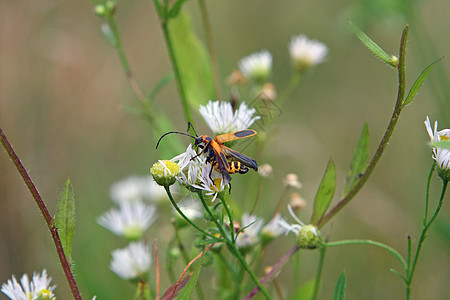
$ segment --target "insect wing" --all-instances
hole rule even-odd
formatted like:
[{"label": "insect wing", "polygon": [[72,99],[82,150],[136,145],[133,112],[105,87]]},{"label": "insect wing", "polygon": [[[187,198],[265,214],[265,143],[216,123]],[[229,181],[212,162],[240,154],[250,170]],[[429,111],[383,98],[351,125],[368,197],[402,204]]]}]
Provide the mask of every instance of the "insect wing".
[{"label": "insect wing", "polygon": [[226,154],[232,157],[246,166],[247,166],[255,170],[256,171],[258,170],[258,166],[256,161],[250,157],[243,154],[232,149],[222,145],[222,149],[226,152]]},{"label": "insect wing", "polygon": [[226,142],[227,142],[244,138],[250,137],[255,135],[258,133],[254,130],[250,129],[245,129],[247,130],[242,130],[216,136],[216,141],[222,144]]},{"label": "insect wing", "polygon": [[212,164],[217,163],[217,167],[220,172],[222,175],[223,180],[227,183],[231,181],[231,176],[229,175],[229,171],[230,167],[225,154],[222,150],[222,148],[219,144],[211,142],[210,146],[214,152],[214,157],[211,158]]}]

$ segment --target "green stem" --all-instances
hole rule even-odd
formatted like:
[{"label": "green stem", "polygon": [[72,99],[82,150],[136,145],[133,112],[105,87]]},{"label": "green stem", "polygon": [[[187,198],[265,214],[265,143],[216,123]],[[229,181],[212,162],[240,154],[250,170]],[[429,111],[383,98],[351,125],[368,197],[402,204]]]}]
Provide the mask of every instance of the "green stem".
[{"label": "green stem", "polygon": [[410,299],[410,291],[412,280],[414,275],[418,260],[422,247],[427,235],[427,232],[439,213],[443,203],[443,198],[444,198],[448,183],[448,181],[444,181],[443,184],[441,193],[440,198],[438,204],[434,213],[428,222],[423,228],[419,239],[417,247],[411,267],[408,267],[407,280],[407,284],[406,299]]},{"label": "green stem", "polygon": [[429,192],[431,180],[433,174],[435,169],[435,162],[433,159],[433,163],[427,179],[426,193],[426,197],[425,210],[423,221],[423,226],[425,227],[427,223],[428,218],[429,200]]},{"label": "green stem", "polygon": [[[134,77],[124,51],[121,40],[117,24],[115,20],[113,14],[107,16],[107,21],[112,33],[114,37],[114,45],[117,50],[119,57],[121,63],[126,75],[126,77],[133,91],[141,103],[150,103],[145,95]],[[151,110],[147,110],[147,112],[152,119]]]},{"label": "green stem", "polygon": [[[154,0],[155,6],[158,12],[160,20],[170,59],[172,63],[177,84],[183,109],[185,116],[187,122],[193,122],[191,111],[189,105],[189,103],[183,82],[178,61],[175,54],[175,51],[169,28],[169,22],[168,12],[169,3],[166,1],[164,6],[162,7],[158,0]],[[163,13],[163,8],[165,10]]]},{"label": "green stem", "polygon": [[164,187],[173,206],[182,217],[192,226],[200,232],[209,237],[213,239],[213,240],[217,240],[219,242],[223,242],[213,235],[205,231],[199,227],[188,218],[180,209],[174,200],[172,195],[171,194],[169,186],[164,186]]},{"label": "green stem", "polygon": [[238,260],[242,266],[244,268],[251,278],[267,299],[271,299],[270,295],[269,295],[247,263],[234,242],[230,239],[230,235],[226,233],[226,232],[222,225],[217,218],[211,211],[209,207],[205,201],[203,195],[199,190],[198,194],[200,198],[202,203],[210,217],[214,220],[215,223],[230,251]]},{"label": "green stem", "polygon": [[235,237],[234,222],[233,215],[232,215],[227,202],[226,202],[222,193],[221,192],[218,196],[218,197],[221,201],[227,213],[229,219],[229,223],[231,235],[231,240],[234,245],[235,243]]},{"label": "green stem", "polygon": [[373,245],[384,249],[390,252],[400,263],[405,270],[406,270],[407,266],[407,264],[401,254],[393,248],[389,246],[382,243],[370,240],[343,240],[341,241],[324,243],[323,245],[326,247],[355,244],[362,244]]},{"label": "green stem", "polygon": [[302,77],[300,72],[295,72],[292,76],[287,87],[276,101],[281,106],[287,101],[294,91],[295,89],[298,85]]},{"label": "green stem", "polygon": [[221,99],[220,80],[219,72],[217,55],[214,43],[214,40],[212,32],[212,28],[205,0],[198,0],[199,5],[204,28],[205,32],[206,40],[210,58],[210,60],[213,72],[214,82],[215,95],[216,99]]},{"label": "green stem", "polygon": [[389,142],[394,130],[402,109],[402,105],[405,97],[406,77],[405,58],[407,37],[409,28],[407,25],[404,30],[401,38],[399,56],[398,75],[399,81],[397,98],[394,110],[388,126],[378,147],[374,155],[367,168],[353,188],[348,193],[345,197],[341,200],[326,214],[320,219],[317,225],[320,229],[328,222],[344,207],[348,204],[364,185],[375,168],[384,151],[385,148]]},{"label": "green stem", "polygon": [[311,299],[314,300],[316,300],[317,299],[320,287],[320,282],[323,269],[326,247],[322,247],[321,249],[320,247],[320,252],[319,263],[317,269],[316,279],[315,279],[313,295]]}]

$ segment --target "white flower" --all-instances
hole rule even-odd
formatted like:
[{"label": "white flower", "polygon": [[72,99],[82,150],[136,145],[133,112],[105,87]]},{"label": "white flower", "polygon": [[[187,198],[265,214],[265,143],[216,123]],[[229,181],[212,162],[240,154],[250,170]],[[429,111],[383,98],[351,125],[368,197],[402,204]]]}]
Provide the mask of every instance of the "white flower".
[{"label": "white flower", "polygon": [[264,49],[263,51],[252,54],[240,60],[239,64],[239,68],[242,73],[245,77],[250,78],[256,81],[260,82],[264,82],[269,76],[271,72],[272,64],[272,56],[270,52]]},{"label": "white flower", "polygon": [[26,300],[49,299],[55,299],[53,292],[56,286],[54,285],[50,286],[51,278],[47,276],[45,268],[40,275],[33,272],[32,281],[30,282],[28,275],[24,274],[20,280],[21,284],[20,285],[13,274],[12,279],[8,280],[7,283],[3,283],[2,286],[1,291],[5,294],[11,299],[16,300]]},{"label": "white flower", "polygon": [[253,215],[249,215],[248,213],[244,213],[242,217],[242,221],[241,225],[243,229],[238,235],[236,239],[236,243],[237,247],[241,249],[250,247],[257,244],[260,240],[258,235],[263,225],[264,221],[261,219]]},{"label": "white flower", "polygon": [[177,162],[180,168],[180,172],[176,177],[179,183],[188,188],[192,188],[193,185],[200,183],[200,177],[202,173],[202,169],[206,167],[206,157],[203,155],[198,156],[193,147],[190,143],[185,152],[173,158],[172,157],[172,161]]},{"label": "white flower", "polygon": [[269,241],[287,232],[287,231],[286,227],[281,225],[280,223],[285,222],[279,213],[277,213],[271,221],[262,228],[261,233],[264,239],[265,239]]},{"label": "white flower", "polygon": [[142,242],[137,242],[135,243],[130,243],[126,248],[114,250],[112,253],[112,260],[110,265],[110,269],[120,277],[126,280],[141,279],[145,279],[149,273],[152,260],[151,256],[150,247]]},{"label": "white flower", "polygon": [[[436,120],[434,124],[434,129],[431,128],[431,124],[429,119],[427,115],[425,122],[424,122],[431,141],[431,142],[435,142],[447,140],[450,140],[450,129],[444,129],[437,132],[438,124]],[[433,158],[441,170],[450,170],[450,150],[443,148],[433,147]]]},{"label": "white flower", "polygon": [[100,216],[97,220],[98,224],[99,224],[117,235],[122,236],[130,240],[138,240],[142,235],[151,225],[156,219],[156,207],[153,205],[146,205],[141,202],[127,203],[126,202],[120,205],[120,210],[112,209]]},{"label": "white flower", "polygon": [[234,112],[231,103],[218,101],[210,101],[205,107],[201,105],[199,111],[202,116],[210,128],[216,135],[247,129],[257,120],[260,119],[260,116],[254,116],[256,109],[252,108],[250,109],[243,101],[238,109]]},{"label": "white flower", "polygon": [[310,40],[306,35],[302,34],[292,38],[289,46],[289,50],[292,61],[295,69],[301,71],[311,66],[313,66],[323,62],[328,52],[328,49],[326,45],[316,40]]},{"label": "white flower", "polygon": [[222,174],[220,174],[214,170],[212,170],[212,164],[207,162],[201,169],[201,173],[199,177],[199,184],[192,184],[193,187],[206,192],[206,195],[213,196],[211,202],[213,202],[216,198],[219,193],[225,190],[228,185],[229,187],[229,180],[222,178]]},{"label": "white flower", "polygon": [[146,200],[150,202],[159,202],[167,200],[167,195],[163,187],[157,184],[151,177],[147,176],[145,177],[131,176],[112,185],[110,189],[110,195],[112,199],[115,203],[120,204],[126,202],[144,201]]}]

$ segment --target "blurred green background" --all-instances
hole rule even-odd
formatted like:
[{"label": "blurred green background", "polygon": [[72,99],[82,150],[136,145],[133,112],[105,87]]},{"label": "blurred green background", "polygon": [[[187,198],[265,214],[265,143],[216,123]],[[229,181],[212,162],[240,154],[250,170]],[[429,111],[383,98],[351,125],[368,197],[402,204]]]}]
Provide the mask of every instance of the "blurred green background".
[{"label": "blurred green background", "polygon": [[[95,217],[112,207],[108,189],[112,183],[133,174],[146,175],[152,163],[160,157],[154,147],[159,136],[154,136],[149,124],[122,108],[138,103],[127,82],[115,51],[100,32],[101,21],[93,12],[93,4],[87,1],[4,1],[0,2],[0,124],[28,170],[52,213],[67,176],[71,179],[77,203],[77,222],[73,250],[76,277],[83,295],[87,299],[95,295],[100,299],[130,299],[134,292],[134,286],[121,280],[109,270],[110,250],[125,246],[124,242],[96,224]],[[309,203],[302,216],[306,222],[309,218],[313,199],[328,159],[332,156],[338,168],[338,182],[342,183],[363,123],[369,122],[372,154],[392,114],[397,90],[397,74],[374,57],[351,32],[346,19],[351,19],[391,54],[396,54],[403,25],[411,26],[407,56],[407,77],[410,86],[421,71],[437,58],[447,54],[450,48],[449,21],[450,1],[387,1],[295,1],[228,1],[208,1],[223,87],[224,101],[230,96],[224,79],[235,69],[240,58],[265,48],[274,54],[273,82],[279,91],[286,86],[291,72],[287,45],[293,35],[304,33],[327,44],[329,48],[328,60],[303,79],[291,100],[286,104],[274,130],[268,132],[272,138],[258,164],[269,163],[274,167],[274,175],[267,185],[258,214],[269,219],[282,190],[282,178],[289,172],[297,173],[303,185],[301,193]],[[428,114],[432,121],[439,119],[439,129],[450,127],[450,103],[447,77],[450,61],[446,58],[433,70],[415,101],[404,110],[392,139],[372,177],[353,202],[322,231],[332,240],[356,238],[377,240],[389,244],[405,255],[407,234],[418,237],[423,212],[426,181],[432,160],[427,144],[428,138],[423,122]],[[46,227],[29,193],[5,152],[0,152],[0,282],[5,282],[13,273],[17,276],[46,268],[56,284],[58,299],[67,299],[71,297]],[[346,246],[327,250],[320,299],[330,299],[338,276],[345,269],[347,277],[347,299],[400,299],[404,297],[404,286],[398,277],[388,270],[392,267],[399,269],[397,262],[384,250],[368,246]],[[135,76],[146,92],[163,76],[172,70],[152,1],[118,2],[117,20],[125,49]],[[447,299],[450,292],[450,212],[447,198],[442,211],[425,244],[413,286],[413,299]],[[184,130],[186,126],[175,83],[171,82],[158,96],[154,105],[164,108],[174,123],[172,130]],[[157,227],[153,225],[148,234],[149,241],[158,236],[160,250],[168,244],[163,236],[172,229],[161,212]],[[315,275],[318,252],[302,252],[302,280],[306,281]],[[289,236],[268,247],[272,254],[265,259],[271,265],[293,245],[293,237]],[[203,38],[197,2],[191,1],[185,5],[199,34]],[[293,288],[291,268],[287,264],[279,278],[280,285],[287,290]],[[236,200],[245,201],[237,196],[249,188],[235,179],[233,187]],[[431,196],[435,201],[440,191],[440,181],[434,177]],[[198,118],[197,131],[211,134]],[[169,285],[165,277],[162,290]],[[250,173],[242,182],[256,174]]]}]

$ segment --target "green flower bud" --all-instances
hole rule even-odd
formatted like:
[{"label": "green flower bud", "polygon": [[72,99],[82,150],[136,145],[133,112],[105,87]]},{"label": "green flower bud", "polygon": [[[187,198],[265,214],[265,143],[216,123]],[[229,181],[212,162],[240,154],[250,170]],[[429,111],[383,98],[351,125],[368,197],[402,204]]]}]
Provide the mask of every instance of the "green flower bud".
[{"label": "green flower bud", "polygon": [[102,4],[100,4],[95,6],[94,11],[98,16],[102,17],[106,16],[107,12],[107,8]]},{"label": "green flower bud", "polygon": [[390,62],[395,66],[397,67],[399,62],[399,58],[396,56],[392,55],[390,58]]},{"label": "green flower bud", "polygon": [[179,166],[175,162],[167,160],[160,160],[154,164],[153,165],[150,171],[153,177],[156,182],[157,183],[162,186],[169,186],[175,183],[176,180],[175,176],[180,172],[180,170]]},{"label": "green flower bud", "polygon": [[303,249],[314,249],[318,247],[322,244],[322,239],[319,231],[316,226],[312,225],[306,225],[301,228],[299,233],[297,237],[297,242],[300,248]]}]

